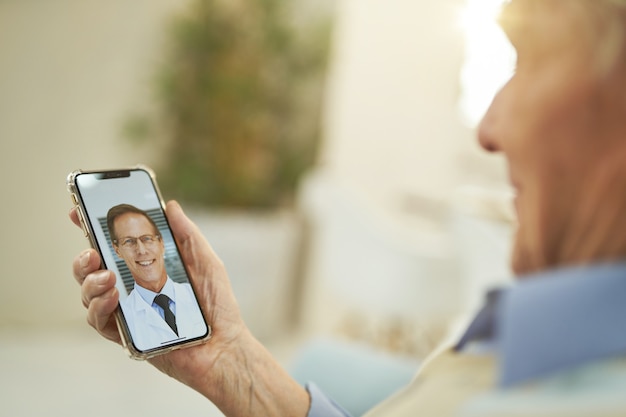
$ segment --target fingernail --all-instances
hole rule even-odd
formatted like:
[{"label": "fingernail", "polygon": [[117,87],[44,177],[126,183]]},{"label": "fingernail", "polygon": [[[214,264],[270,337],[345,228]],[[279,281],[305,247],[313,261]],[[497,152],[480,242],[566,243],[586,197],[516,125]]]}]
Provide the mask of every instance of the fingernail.
[{"label": "fingernail", "polygon": [[116,287],[113,287],[103,295],[104,300],[105,299],[109,299],[114,297],[115,295],[116,297],[117,289]]},{"label": "fingernail", "polygon": [[177,202],[179,201],[173,200],[170,202],[175,206],[177,210],[183,211],[182,206]]},{"label": "fingernail", "polygon": [[85,268],[88,266],[90,258],[90,251],[84,251],[81,255],[79,260],[81,268]]},{"label": "fingernail", "polygon": [[96,273],[93,277],[93,281],[97,284],[103,284],[108,280],[109,276],[109,275],[108,271],[103,271]]}]

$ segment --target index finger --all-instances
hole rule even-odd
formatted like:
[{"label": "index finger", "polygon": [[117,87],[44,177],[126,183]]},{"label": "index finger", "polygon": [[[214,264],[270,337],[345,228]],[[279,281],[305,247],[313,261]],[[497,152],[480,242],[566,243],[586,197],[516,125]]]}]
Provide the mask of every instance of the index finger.
[{"label": "index finger", "polygon": [[80,222],[77,211],[77,207],[73,207],[70,211],[69,213],[69,217],[70,219],[76,226],[81,227]]}]

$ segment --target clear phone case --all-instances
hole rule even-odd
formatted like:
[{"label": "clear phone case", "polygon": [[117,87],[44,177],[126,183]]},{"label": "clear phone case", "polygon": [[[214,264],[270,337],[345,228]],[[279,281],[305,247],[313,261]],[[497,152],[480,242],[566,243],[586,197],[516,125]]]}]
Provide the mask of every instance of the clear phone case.
[{"label": "clear phone case", "polygon": [[[96,228],[101,227],[93,224],[88,213],[86,198],[81,191],[77,179],[84,174],[99,178],[114,179],[118,177],[122,178],[134,172],[142,171],[148,175],[160,209],[163,214],[164,224],[163,228],[170,234],[169,224],[165,218],[165,204],[157,185],[154,171],[144,165],[138,165],[128,168],[100,170],[76,170],[68,174],[66,182],[67,189],[70,194],[73,205],[77,208],[78,215],[82,229],[92,248],[97,250],[103,260],[103,268],[116,270],[118,285],[121,277],[117,268],[108,266],[105,260],[111,258],[110,249],[111,245],[104,242],[101,236],[99,242]],[[119,304],[115,316],[124,349],[132,359],[143,360],[175,350],[205,343],[211,336],[211,327],[202,314],[203,322],[206,327],[206,334],[178,342],[168,343],[163,346],[156,346],[152,348],[142,349],[138,348],[122,308]],[[179,256],[178,248],[172,237],[170,246],[174,248],[175,255]],[[202,312],[202,308],[195,297],[195,289],[192,290],[198,307]],[[186,269],[180,260],[180,268],[184,268],[184,273],[187,274]],[[189,279],[192,288],[193,284]]]}]

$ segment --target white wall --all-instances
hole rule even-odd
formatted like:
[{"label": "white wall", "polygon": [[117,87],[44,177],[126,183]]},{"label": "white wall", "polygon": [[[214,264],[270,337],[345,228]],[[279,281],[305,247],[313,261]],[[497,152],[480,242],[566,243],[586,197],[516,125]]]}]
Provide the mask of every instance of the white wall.
[{"label": "white wall", "polygon": [[447,192],[458,180],[458,171],[455,167],[456,153],[473,145],[473,132],[461,124],[458,117],[457,102],[460,93],[459,73],[463,58],[463,36],[457,19],[463,2],[459,0],[436,1],[394,0],[345,0],[340,2],[335,51],[328,97],[325,158],[329,170],[349,182],[351,186],[375,200],[377,204],[393,204],[404,193],[416,193],[437,196]]},{"label": "white wall", "polygon": [[[0,181],[2,193],[0,251],[4,274],[0,282],[0,325],[84,321],[84,317],[70,269],[72,257],[87,245],[83,237],[66,219],[70,204],[64,183],[67,173],[72,169],[121,166],[141,162],[150,164],[156,156],[133,151],[119,136],[123,118],[149,96],[151,65],[158,60],[166,15],[186,4],[177,0],[98,1],[94,0],[0,0]],[[488,178],[500,178],[502,170],[497,159],[478,157],[473,132],[458,121],[456,101],[459,95],[458,72],[462,59],[462,37],[456,17],[463,0],[430,1],[422,0],[340,0],[335,5],[338,17],[325,116],[325,140],[322,152],[323,169],[331,182],[343,185],[363,213],[374,212],[376,221],[391,224],[395,231],[406,232],[409,240],[419,238],[425,200],[427,214],[461,182],[477,172]]]},{"label": "white wall", "polygon": [[150,161],[152,155],[134,155],[118,134],[123,118],[147,91],[149,68],[146,64],[158,58],[155,52],[162,38],[163,17],[183,3],[177,0],[99,0],[6,0],[0,2],[0,182],[2,190],[0,252],[3,273],[0,282],[0,325],[84,321],[84,314],[70,268],[72,257],[87,245],[81,233],[70,224],[66,215],[71,205],[65,189],[65,177],[72,169],[111,167]]},{"label": "white wall", "polygon": [[[465,308],[476,305],[474,276],[488,272],[491,278],[508,278],[508,224],[503,232],[482,220],[468,232],[472,218],[455,210],[460,187],[466,184],[500,186],[505,176],[501,157],[483,155],[478,146],[473,129],[462,124],[458,103],[461,93],[459,79],[464,57],[464,40],[460,22],[463,0],[343,0],[338,3],[337,21],[328,87],[322,166],[308,181],[303,191],[302,202],[314,226],[308,289],[314,296],[305,316],[316,326],[323,320],[344,328],[351,321],[358,323],[351,331],[380,334],[388,331],[393,322],[419,337],[414,328],[432,322],[437,326]],[[471,271],[462,269],[471,264],[457,254],[473,246],[477,248],[472,254]]]}]

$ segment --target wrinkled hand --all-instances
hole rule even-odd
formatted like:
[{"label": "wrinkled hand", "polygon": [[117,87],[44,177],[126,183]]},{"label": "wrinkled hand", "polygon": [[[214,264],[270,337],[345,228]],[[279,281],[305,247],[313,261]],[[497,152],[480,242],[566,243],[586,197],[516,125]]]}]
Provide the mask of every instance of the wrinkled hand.
[{"label": "wrinkled hand", "polygon": [[[207,322],[212,326],[212,337],[207,343],[171,352],[149,359],[152,364],[163,372],[193,388],[213,402],[228,416],[305,416],[309,406],[309,395],[280,366],[271,355],[252,335],[243,322],[224,265],[196,226],[186,217],[178,203],[168,202],[166,209],[171,228],[197,294]],[[104,337],[117,343],[121,341],[114,316],[119,300],[119,293],[115,286],[116,277],[112,271],[101,269],[101,259],[97,251],[89,248],[76,257],[73,263],[73,273],[81,288],[82,301],[87,310],[87,322]],[[70,213],[70,218],[76,225],[80,226],[77,214],[74,208]]]},{"label": "wrinkled hand", "polygon": [[[166,373],[188,384],[194,384],[198,368],[204,367],[203,372],[209,372],[218,356],[229,350],[238,337],[244,335],[247,330],[241,319],[238,307],[232,292],[226,271],[223,264],[195,225],[186,217],[178,203],[169,201],[166,208],[173,234],[179,246],[183,262],[186,265],[208,323],[213,327],[213,337],[208,344],[169,353],[150,360],[153,364]],[[81,286],[82,303],[87,309],[87,322],[104,337],[117,343],[121,342],[114,315],[119,299],[119,293],[115,285],[116,277],[112,271],[100,269],[102,260],[96,250],[89,249],[82,252],[73,262],[73,272],[75,278]],[[76,211],[72,210],[69,218],[78,226],[79,222]]]}]

